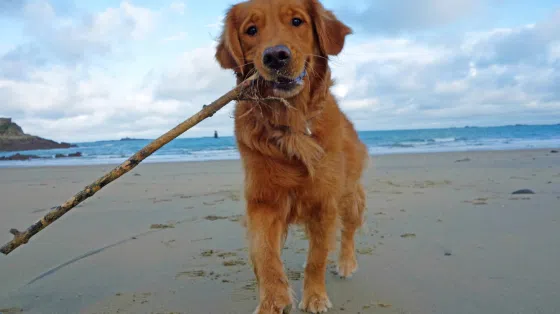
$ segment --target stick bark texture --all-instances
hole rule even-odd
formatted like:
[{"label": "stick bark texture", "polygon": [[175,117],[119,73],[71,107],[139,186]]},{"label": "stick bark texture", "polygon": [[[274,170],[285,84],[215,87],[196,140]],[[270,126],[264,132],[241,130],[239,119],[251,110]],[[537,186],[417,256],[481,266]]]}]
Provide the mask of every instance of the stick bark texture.
[{"label": "stick bark texture", "polygon": [[209,105],[205,106],[197,113],[141,149],[124,162],[76,194],[61,205],[55,207],[41,219],[22,232],[11,228],[10,233],[14,235],[14,238],[0,248],[0,252],[7,255],[20,246],[27,243],[32,237],[64,215],[73,208],[94,194],[107,185],[120,177],[134,168],[141,162],[163,146],[191,128],[207,118],[212,116],[219,110],[232,101],[241,98],[247,89],[259,75],[255,74],[241,83],[231,90]]}]

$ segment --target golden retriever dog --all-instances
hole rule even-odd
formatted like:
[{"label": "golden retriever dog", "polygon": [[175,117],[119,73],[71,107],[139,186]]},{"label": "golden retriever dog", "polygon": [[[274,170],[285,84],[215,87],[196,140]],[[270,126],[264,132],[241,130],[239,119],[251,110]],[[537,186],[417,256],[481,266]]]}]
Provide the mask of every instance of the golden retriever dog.
[{"label": "golden retriever dog", "polygon": [[255,96],[237,101],[234,114],[235,134],[245,173],[246,224],[250,257],[258,284],[259,300],[255,313],[280,313],[291,310],[294,298],[280,257],[289,226],[293,224],[303,225],[309,239],[309,248],[304,274],[303,290],[299,308],[307,312],[322,313],[332,307],[326,288],[327,256],[336,244],[336,231],[341,228],[341,245],[338,261],[338,274],[343,277],[350,277],[357,269],[354,238],[356,231],[364,222],[365,192],[360,181],[369,157],[365,146],[359,139],[353,125],[341,110],[330,90],[333,83],[329,66],[329,56],[338,55],[343,48],[346,36],[353,31],[340,21],[317,0],[251,0],[229,7],[215,57],[222,68],[233,70],[239,83],[256,72],[261,76],[253,85]]}]

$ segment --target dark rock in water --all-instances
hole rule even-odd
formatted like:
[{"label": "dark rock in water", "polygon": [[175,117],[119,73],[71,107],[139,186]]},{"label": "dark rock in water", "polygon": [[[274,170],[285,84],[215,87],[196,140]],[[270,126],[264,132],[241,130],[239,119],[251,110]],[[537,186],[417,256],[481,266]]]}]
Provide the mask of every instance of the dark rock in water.
[{"label": "dark rock in water", "polygon": [[0,151],[20,151],[35,150],[54,149],[75,147],[77,146],[67,143],[58,143],[54,141],[31,135],[24,133],[23,129],[9,118],[0,118]]},{"label": "dark rock in water", "polygon": [[529,189],[520,189],[522,190],[518,190],[512,193],[513,195],[526,194],[535,194],[535,192]]},{"label": "dark rock in water", "polygon": [[558,151],[556,150],[551,150],[550,153],[558,153]]},{"label": "dark rock in water", "polygon": [[27,155],[16,153],[18,154],[16,154],[9,156],[5,157],[7,156],[0,157],[0,161],[24,161],[34,159],[40,159],[40,157],[35,155]]},{"label": "dark rock in water", "polygon": [[82,157],[82,153],[81,152],[77,152],[75,153],[71,153],[67,155],[61,154],[57,154],[56,153],[55,158],[71,158]]},{"label": "dark rock in water", "polygon": [[[6,156],[0,157],[0,161],[25,161],[35,159],[46,159],[45,157],[41,157],[36,155],[29,155],[17,153],[15,154],[10,156]],[[80,152],[75,152],[77,153],[72,153],[67,155],[61,154],[57,154],[56,153],[55,158],[71,158],[82,157],[82,153]]]}]

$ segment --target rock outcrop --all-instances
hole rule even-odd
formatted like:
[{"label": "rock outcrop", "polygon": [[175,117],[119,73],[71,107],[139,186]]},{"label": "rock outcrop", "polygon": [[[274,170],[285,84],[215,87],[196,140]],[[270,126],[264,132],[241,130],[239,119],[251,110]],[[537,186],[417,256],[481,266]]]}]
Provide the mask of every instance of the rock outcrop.
[{"label": "rock outcrop", "polygon": [[35,159],[40,159],[41,157],[34,155],[30,155],[20,154],[19,153],[9,156],[0,156],[0,161],[25,161]]},{"label": "rock outcrop", "polygon": [[58,143],[54,141],[31,135],[25,134],[22,128],[11,120],[11,118],[0,118],[0,151],[13,151],[36,150],[54,149],[75,147],[77,146],[67,143]]},{"label": "rock outcrop", "polygon": [[[42,157],[35,155],[30,155],[17,153],[10,156],[0,156],[0,161],[27,161],[35,159],[51,159],[48,157]],[[55,158],[76,158],[81,157],[84,155],[80,152],[75,152],[77,153],[72,153],[67,155],[61,154],[57,154],[53,157]]]}]

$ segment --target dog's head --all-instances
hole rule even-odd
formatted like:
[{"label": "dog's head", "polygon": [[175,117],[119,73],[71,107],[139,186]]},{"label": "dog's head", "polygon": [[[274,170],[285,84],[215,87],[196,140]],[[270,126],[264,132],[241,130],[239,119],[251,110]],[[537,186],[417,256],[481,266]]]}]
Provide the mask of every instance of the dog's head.
[{"label": "dog's head", "polygon": [[226,69],[232,69],[237,73],[243,75],[255,70],[259,73],[273,96],[288,98],[298,95],[309,81],[309,74],[315,71],[314,67],[318,59],[327,60],[329,55],[338,55],[343,48],[346,36],[352,32],[350,28],[337,19],[331,11],[326,10],[318,0],[250,0],[231,7],[226,14],[224,29],[217,47],[216,58],[220,65]]}]

